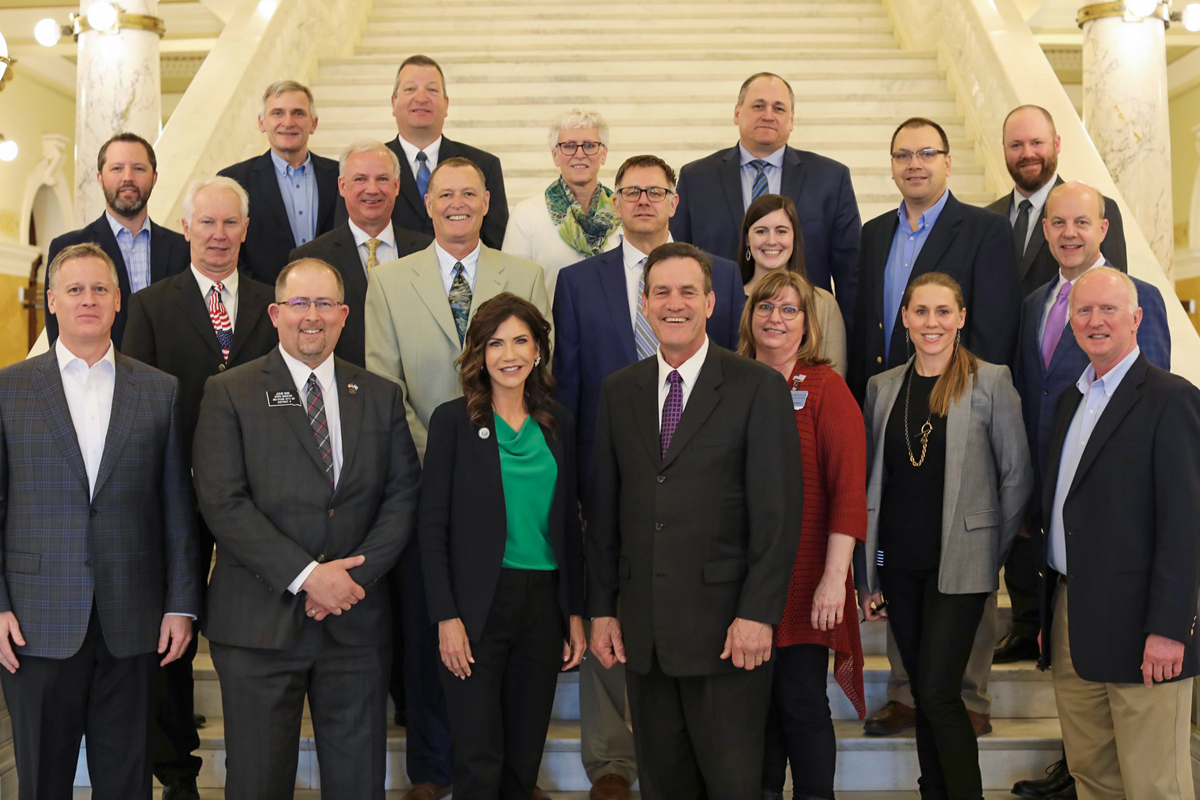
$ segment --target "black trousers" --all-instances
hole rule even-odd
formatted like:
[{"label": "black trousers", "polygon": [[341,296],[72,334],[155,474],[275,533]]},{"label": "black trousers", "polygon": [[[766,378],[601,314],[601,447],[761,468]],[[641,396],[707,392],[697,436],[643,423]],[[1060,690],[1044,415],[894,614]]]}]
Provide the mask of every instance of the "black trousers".
[{"label": "black trousers", "polygon": [[442,664],[441,673],[454,737],[454,800],[528,800],[533,793],[546,741],[563,651],[564,631],[558,596],[556,572],[503,569],[480,639],[470,643],[474,661],[469,678],[458,679]]},{"label": "black trousers", "polygon": [[652,654],[650,672],[641,675],[627,669],[627,684],[642,800],[761,800],[764,742],[771,688],[771,662],[749,672],[676,678],[663,673],[656,654]]},{"label": "black trousers", "polygon": [[1033,546],[1029,537],[1019,536],[1015,539],[1005,564],[1004,579],[1011,600],[1012,612],[1012,632],[1017,636],[1035,640],[1040,630],[1039,581]]},{"label": "black trousers", "polygon": [[921,773],[919,784],[922,800],[981,800],[982,787],[976,738],[961,695],[962,681],[988,594],[945,595],[938,590],[938,569],[909,570],[886,567],[880,570],[881,589],[888,604],[887,614],[902,662],[909,676],[916,709],[916,745]]},{"label": "black trousers", "polygon": [[94,607],[81,649],[65,660],[18,655],[20,666],[14,675],[0,668],[0,681],[12,721],[20,800],[71,800],[82,735],[87,735],[86,757],[93,798],[97,800],[151,800],[152,786],[149,758],[150,724],[150,681],[158,660],[153,653],[118,659],[109,651]]},{"label": "black trousers", "polygon": [[442,786],[451,784],[454,763],[449,714],[440,676],[445,667],[441,664],[437,628],[430,621],[419,544],[415,537],[406,549],[398,565],[402,573],[402,603],[404,650],[404,688],[406,700],[406,766],[409,778],[413,784],[428,782]]},{"label": "black trousers", "polygon": [[295,789],[304,701],[308,697],[323,795],[341,800],[383,800],[386,770],[386,691],[391,652],[390,643],[377,646],[350,646],[337,643],[320,622],[305,620],[299,640],[289,648],[280,650],[249,648],[209,643],[221,686],[227,756],[225,796],[229,800],[292,800]]},{"label": "black trousers", "polygon": [[783,792],[787,763],[791,763],[795,799],[833,800],[836,763],[836,739],[827,692],[830,650],[822,644],[799,644],[775,648],[773,656],[773,676],[765,748],[763,790]]},{"label": "black trousers", "polygon": [[406,713],[404,639],[403,568],[402,561],[398,561],[396,565],[389,571],[387,579],[389,587],[392,616],[392,663],[389,681],[389,695],[393,700],[399,725],[406,725]]}]

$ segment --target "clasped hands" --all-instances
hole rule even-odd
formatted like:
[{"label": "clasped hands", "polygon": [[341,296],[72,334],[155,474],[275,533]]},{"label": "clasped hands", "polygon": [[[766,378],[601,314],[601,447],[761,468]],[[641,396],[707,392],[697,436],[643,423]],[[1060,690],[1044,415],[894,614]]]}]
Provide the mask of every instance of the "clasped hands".
[{"label": "clasped hands", "polygon": [[321,621],[331,614],[339,616],[365,597],[365,590],[348,575],[348,570],[361,566],[365,561],[365,555],[359,555],[318,564],[310,573],[300,587],[306,594],[306,615],[316,621]]},{"label": "clasped hands", "polygon": [[[773,630],[771,625],[736,617],[728,628],[723,650],[720,655],[721,660],[728,660],[739,669],[752,670],[770,660]],[[617,662],[627,663],[620,623],[616,617],[598,617],[592,620],[591,650],[607,670]]]},{"label": "clasped hands", "polygon": [[[462,681],[471,676],[471,665],[476,663],[471,651],[470,643],[461,618],[457,617],[438,622],[439,649],[442,662],[451,673]],[[583,658],[586,647],[582,617],[573,614],[570,618],[570,637],[568,641],[564,641],[562,653],[562,671],[567,671],[579,665]]]}]

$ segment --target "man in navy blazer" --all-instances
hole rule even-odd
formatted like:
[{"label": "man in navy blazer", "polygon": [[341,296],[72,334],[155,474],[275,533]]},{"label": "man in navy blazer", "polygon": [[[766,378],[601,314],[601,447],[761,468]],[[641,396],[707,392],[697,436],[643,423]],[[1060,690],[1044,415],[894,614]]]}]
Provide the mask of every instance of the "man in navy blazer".
[{"label": "man in navy blazer", "polygon": [[[99,148],[97,160],[97,178],[105,198],[105,212],[99,218],[83,228],[60,235],[51,241],[48,255],[51,262],[65,247],[85,243],[97,244],[115,264],[122,303],[117,311],[111,332],[114,347],[121,348],[130,296],[150,284],[186,270],[190,261],[189,246],[181,234],[152,222],[148,217],[147,204],[157,179],[156,156],[149,142],[134,133],[117,133]],[[49,309],[47,284],[45,326],[48,344],[53,345],[59,334],[58,319]]]},{"label": "man in navy blazer", "polygon": [[817,154],[787,146],[794,122],[794,94],[788,82],[777,75],[767,72],[754,74],[743,83],[733,115],[740,132],[739,144],[683,166],[680,173],[679,208],[670,225],[675,240],[689,242],[714,255],[736,260],[745,210],[753,199],[768,192],[792,198],[799,213],[807,274],[813,284],[835,293],[848,331],[852,328],[855,305],[858,255],[861,229],[860,216],[849,170],[845,165]]}]

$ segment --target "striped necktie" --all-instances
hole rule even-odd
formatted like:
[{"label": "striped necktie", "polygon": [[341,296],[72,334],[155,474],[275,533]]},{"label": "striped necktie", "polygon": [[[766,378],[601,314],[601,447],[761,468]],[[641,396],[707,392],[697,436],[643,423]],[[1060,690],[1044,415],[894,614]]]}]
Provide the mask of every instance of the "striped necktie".
[{"label": "striped necktie", "polygon": [[461,262],[456,262],[454,266],[454,278],[448,296],[459,340],[461,346],[465,337],[472,299],[472,291],[465,278],[465,268]]},{"label": "striped necktie", "polygon": [[[642,312],[640,300],[634,309],[634,337],[638,361],[654,355],[657,350],[659,343],[658,339],[651,328],[647,319]],[[639,263],[639,269],[643,269],[639,281],[638,294],[640,298],[645,296],[645,286],[644,265],[646,260],[644,257]]]},{"label": "striped necktie", "polygon": [[224,361],[227,363],[233,340],[233,335],[231,322],[221,296],[224,286],[219,282],[215,282],[211,288],[207,299],[209,313],[219,345],[221,349]]},{"label": "striped necktie", "polygon": [[378,247],[383,243],[380,239],[373,238],[368,240],[364,243],[368,252],[366,266],[368,274],[374,269],[380,266],[377,254]]},{"label": "striped necktie", "polygon": [[326,473],[331,483],[334,483],[334,467],[332,455],[331,443],[322,391],[315,373],[311,373],[306,385],[306,404],[307,414]]},{"label": "striped necktie", "polygon": [[755,200],[769,192],[769,186],[765,170],[769,163],[764,160],[760,159],[754,159],[747,163],[756,170],[753,180],[751,196],[751,200]]}]

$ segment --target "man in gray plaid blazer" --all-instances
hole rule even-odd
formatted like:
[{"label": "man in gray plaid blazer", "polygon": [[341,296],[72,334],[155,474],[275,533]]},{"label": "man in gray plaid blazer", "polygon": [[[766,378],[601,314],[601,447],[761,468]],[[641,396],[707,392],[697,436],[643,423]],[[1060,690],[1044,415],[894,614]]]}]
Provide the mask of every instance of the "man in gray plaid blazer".
[{"label": "man in gray plaid blazer", "polygon": [[148,755],[150,681],[156,664],[175,661],[189,644],[200,603],[194,516],[182,446],[177,379],[115,352],[109,334],[121,301],[114,262],[92,243],[62,249],[47,271],[48,311],[58,318],[60,333],[55,345],[45,354],[0,370],[0,519],[4,528],[0,557],[0,680],[12,717],[20,800],[70,800],[81,738],[86,733],[88,767],[95,800],[150,800],[151,782]]}]

